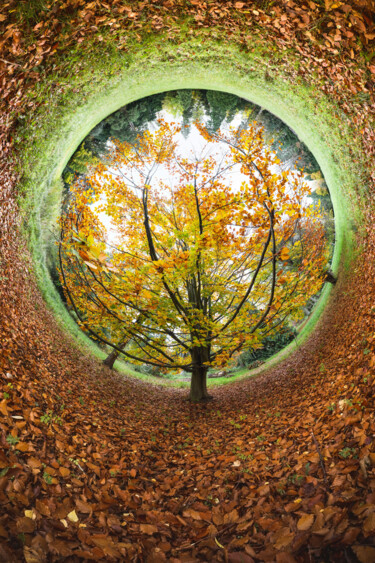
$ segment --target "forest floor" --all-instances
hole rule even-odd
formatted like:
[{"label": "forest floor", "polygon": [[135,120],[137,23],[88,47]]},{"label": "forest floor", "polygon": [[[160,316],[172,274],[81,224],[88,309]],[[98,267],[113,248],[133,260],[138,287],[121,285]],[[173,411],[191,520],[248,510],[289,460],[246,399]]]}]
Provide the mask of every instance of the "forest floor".
[{"label": "forest floor", "polygon": [[[0,552],[4,561],[34,561],[123,560],[172,561],[358,561],[373,561],[375,505],[375,423],[373,411],[375,353],[373,332],[367,333],[361,348],[352,345],[356,333],[347,329],[352,320],[328,311],[320,331],[297,355],[264,376],[213,389],[214,400],[204,405],[191,405],[186,399],[187,389],[160,388],[111,371],[58,340],[58,330],[52,319],[43,318],[37,331],[42,343],[48,332],[48,343],[25,356],[25,348],[14,348],[9,367],[4,374],[1,413],[2,446],[0,487],[2,506],[7,509],[0,518],[0,534],[4,541]],[[335,325],[335,354],[327,352],[328,326]],[[356,301],[350,304],[371,321],[371,309]]]}]

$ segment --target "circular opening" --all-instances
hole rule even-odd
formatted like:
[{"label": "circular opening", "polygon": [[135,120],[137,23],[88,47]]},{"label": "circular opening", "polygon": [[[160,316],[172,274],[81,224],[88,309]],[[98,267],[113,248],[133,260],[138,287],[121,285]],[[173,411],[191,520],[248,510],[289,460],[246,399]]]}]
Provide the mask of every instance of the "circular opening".
[{"label": "circular opening", "polygon": [[120,354],[140,371],[182,379],[190,378],[197,366],[212,377],[234,375],[258,366],[293,340],[306,322],[319,295],[324,281],[335,281],[333,274],[327,274],[334,243],[333,210],[328,190],[317,161],[297,135],[272,113],[233,94],[218,91],[185,89],[164,92],[126,105],[99,123],[81,143],[64,170],[65,195],[62,215],[59,260],[61,293],[75,319],[108,354],[106,361],[110,367]]}]

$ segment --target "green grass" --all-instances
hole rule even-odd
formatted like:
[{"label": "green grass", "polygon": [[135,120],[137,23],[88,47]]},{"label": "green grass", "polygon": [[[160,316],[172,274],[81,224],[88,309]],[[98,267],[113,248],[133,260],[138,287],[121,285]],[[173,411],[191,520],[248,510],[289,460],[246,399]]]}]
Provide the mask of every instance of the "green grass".
[{"label": "green grass", "polygon": [[252,371],[248,368],[240,368],[233,371],[233,376],[225,376],[217,378],[207,380],[207,387],[214,387],[228,384],[233,383],[240,380],[248,378],[253,376]]},{"label": "green grass", "polygon": [[[30,94],[30,102],[40,107],[25,119],[14,138],[22,154],[18,168],[24,172],[20,188],[20,204],[24,217],[23,231],[32,253],[35,270],[43,297],[65,331],[72,336],[72,344],[103,360],[105,355],[78,327],[67,311],[49,277],[48,266],[56,257],[56,248],[53,242],[61,203],[61,173],[77,147],[93,127],[108,115],[127,103],[162,91],[181,88],[212,89],[227,91],[250,100],[272,112],[288,124],[313,153],[319,164],[329,187],[335,211],[336,242],[332,265],[335,274],[343,264],[342,272],[350,273],[355,257],[353,246],[354,232],[361,228],[361,202],[367,198],[365,158],[355,140],[352,124],[332,100],[320,92],[316,86],[311,87],[297,78],[291,83],[279,60],[286,55],[264,40],[254,39],[251,51],[241,50],[233,38],[229,45],[210,39],[210,30],[203,30],[194,39],[169,42],[162,36],[148,36],[142,45],[136,37],[129,36],[130,51],[125,54],[116,48],[116,37],[106,34],[99,50],[94,41],[61,56],[60,70],[47,76],[41,75],[41,80]],[[299,344],[305,341],[318,322],[331,294],[332,286],[326,286],[310,318],[297,338]],[[281,360],[295,350],[294,342],[251,374],[258,374]],[[121,364],[120,371],[146,381],[161,384],[160,379],[140,374]],[[246,373],[237,372],[234,377],[209,380],[209,386],[229,383],[245,377]],[[299,60],[289,51],[290,65],[297,68]],[[184,382],[164,380],[164,385],[185,386]],[[266,71],[272,75],[272,81],[266,80]]]},{"label": "green grass", "polygon": [[141,373],[132,368],[130,365],[123,361],[117,360],[114,367],[120,373],[127,376],[133,377],[142,381],[155,385],[172,387],[181,388],[188,388],[190,384],[184,381],[178,381],[178,378],[174,379],[159,377]]}]

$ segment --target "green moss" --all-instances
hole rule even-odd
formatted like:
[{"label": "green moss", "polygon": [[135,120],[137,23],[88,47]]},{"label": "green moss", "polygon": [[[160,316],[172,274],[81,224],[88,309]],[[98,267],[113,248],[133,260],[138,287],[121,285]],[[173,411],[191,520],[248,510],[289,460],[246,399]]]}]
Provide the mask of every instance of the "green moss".
[{"label": "green moss", "polygon": [[[40,107],[19,131],[18,138],[22,152],[21,169],[25,171],[20,189],[20,202],[24,215],[24,230],[34,257],[35,269],[44,298],[63,326],[81,346],[85,346],[102,359],[104,355],[79,329],[66,310],[48,274],[48,262],[55,259],[56,221],[60,211],[62,186],[61,174],[70,157],[92,128],[108,115],[131,101],[164,91],[183,88],[212,89],[230,92],[253,102],[273,113],[293,129],[316,157],[330,190],[335,212],[336,242],[332,267],[336,274],[343,259],[349,272],[353,257],[353,232],[361,223],[361,199],[366,197],[366,180],[363,154],[359,145],[346,142],[355,135],[350,121],[339,109],[335,103],[316,88],[301,81],[294,74],[292,80],[280,60],[287,55],[276,51],[274,45],[257,39],[248,51],[241,50],[234,41],[230,44],[214,40],[204,31],[200,37],[173,43],[162,37],[151,37],[141,45],[134,40],[131,50],[125,54],[116,49],[108,37],[100,53],[93,48],[84,52],[78,48],[62,61],[59,74],[45,76],[30,95],[30,101]],[[305,340],[314,328],[329,298],[331,287],[326,287],[310,319],[299,338],[299,342]],[[290,52],[290,68],[298,67],[299,59]],[[282,357],[292,349],[292,345],[282,352]]]}]

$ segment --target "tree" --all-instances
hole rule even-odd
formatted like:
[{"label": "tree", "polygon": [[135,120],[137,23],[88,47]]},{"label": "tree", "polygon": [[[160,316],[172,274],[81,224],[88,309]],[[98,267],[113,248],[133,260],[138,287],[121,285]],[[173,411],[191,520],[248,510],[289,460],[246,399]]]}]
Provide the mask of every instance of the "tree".
[{"label": "tree", "polygon": [[305,203],[309,189],[298,172],[277,172],[279,161],[273,151],[263,143],[263,130],[255,123],[225,134],[219,131],[210,134],[201,123],[194,124],[206,143],[198,155],[179,156],[177,143],[181,130],[179,126],[161,121],[154,134],[147,131],[138,137],[136,144],[115,142],[107,164],[99,164],[88,178],[89,189],[73,188],[67,213],[62,217],[59,249],[62,284],[82,327],[97,338],[132,361],[149,364],[164,369],[182,369],[191,373],[190,400],[197,401],[207,399],[207,370],[213,364],[223,366],[241,350],[259,348],[265,337],[275,333],[291,319],[297,319],[310,296],[318,291],[322,283],[321,272],[327,254],[321,217],[315,208]]},{"label": "tree", "polygon": [[[117,359],[124,350],[131,340],[127,333],[125,332],[121,340],[117,344],[117,349],[113,349],[104,360],[102,363],[111,369],[113,369],[114,364]],[[138,327],[138,325],[142,324],[143,320],[143,316],[139,315],[135,323]]]},{"label": "tree", "polygon": [[125,142],[130,142],[135,143],[139,133],[147,129],[148,124],[156,119],[158,112],[162,110],[162,105],[165,94],[159,93],[131,103],[123,107],[111,114],[91,131],[85,142],[86,148],[99,158],[106,155],[109,148],[108,141],[115,139]]},{"label": "tree", "polygon": [[232,94],[224,92],[207,90],[206,92],[206,96],[210,109],[210,121],[206,128],[213,132],[218,131],[222,123],[228,115],[232,118],[239,102],[243,102],[244,101]]},{"label": "tree", "polygon": [[265,128],[267,141],[272,142],[272,148],[275,150],[278,157],[282,162],[285,168],[296,166],[300,169],[303,169],[305,174],[311,174],[319,170],[319,166],[316,160],[304,143],[300,141],[297,135],[281,120],[273,114],[267,111],[262,109],[258,116],[259,123]]}]

